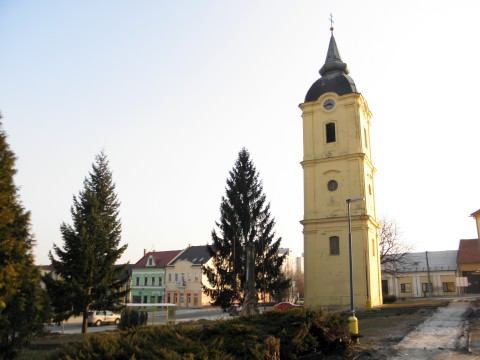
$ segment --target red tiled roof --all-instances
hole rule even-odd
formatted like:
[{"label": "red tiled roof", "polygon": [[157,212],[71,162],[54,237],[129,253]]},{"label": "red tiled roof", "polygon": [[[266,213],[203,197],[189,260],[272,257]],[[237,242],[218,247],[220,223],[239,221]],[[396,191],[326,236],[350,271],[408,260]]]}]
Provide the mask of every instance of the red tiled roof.
[{"label": "red tiled roof", "polygon": [[460,240],[459,246],[458,257],[458,264],[480,263],[480,248],[478,239]]},{"label": "red tiled roof", "polygon": [[176,256],[182,251],[180,250],[175,250],[171,251],[152,252],[148,252],[132,267],[136,268],[145,268],[149,257],[152,256],[155,264],[154,268],[155,267],[164,267]]}]

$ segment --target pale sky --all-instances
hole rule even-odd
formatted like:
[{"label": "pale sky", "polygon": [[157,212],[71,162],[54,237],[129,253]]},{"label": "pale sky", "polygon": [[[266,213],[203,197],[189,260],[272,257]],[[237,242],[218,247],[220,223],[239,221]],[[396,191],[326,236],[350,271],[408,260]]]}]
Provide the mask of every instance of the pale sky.
[{"label": "pale sky", "polygon": [[372,110],[372,158],[378,171],[375,179],[378,216],[396,220],[404,241],[413,245],[415,251],[457,249],[459,239],[476,237],[474,221],[468,215],[480,207],[477,143],[480,130],[480,117],[477,111],[480,55],[479,39],[480,29],[478,1],[278,1],[28,1],[0,0],[0,110],[11,147],[18,157],[16,180],[24,206],[31,211],[37,263],[46,264],[53,243],[62,244],[59,228],[62,222],[71,223],[70,209],[73,195],[77,195],[96,155],[103,149],[109,158],[120,201],[124,243],[129,245],[121,261],[136,262],[146,250],[172,250],[210,242],[210,233],[219,217],[219,207],[228,175],[242,146],[248,149],[260,174],[283,247],[292,248],[296,254],[303,252],[302,218],[303,210],[302,131],[301,112],[298,108],[324,61],[330,37],[328,15],[334,13],[336,42],[353,79]]}]

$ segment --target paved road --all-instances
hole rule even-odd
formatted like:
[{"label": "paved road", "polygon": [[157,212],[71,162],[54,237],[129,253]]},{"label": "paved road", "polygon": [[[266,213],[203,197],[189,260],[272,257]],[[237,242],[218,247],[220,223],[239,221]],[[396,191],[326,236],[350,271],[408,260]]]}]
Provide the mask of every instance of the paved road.
[{"label": "paved road", "polygon": [[[211,320],[223,318],[226,319],[230,318],[228,314],[223,312],[220,308],[214,307],[209,308],[193,309],[181,309],[177,310],[176,318],[176,322],[182,322],[203,319],[207,319]],[[63,324],[63,327],[54,325],[45,327],[47,330],[51,332],[71,334],[81,333],[82,317],[73,317]],[[101,332],[115,330],[117,325],[105,325],[98,327],[93,326],[88,328],[89,333]]]}]

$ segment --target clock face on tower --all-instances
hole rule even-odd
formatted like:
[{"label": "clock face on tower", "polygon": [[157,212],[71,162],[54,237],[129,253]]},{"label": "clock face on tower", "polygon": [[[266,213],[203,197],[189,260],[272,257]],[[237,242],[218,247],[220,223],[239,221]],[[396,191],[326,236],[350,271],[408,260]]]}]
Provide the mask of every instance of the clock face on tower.
[{"label": "clock face on tower", "polygon": [[333,108],[335,105],[335,101],[332,99],[326,99],[323,104],[324,109],[329,110],[333,109]]}]

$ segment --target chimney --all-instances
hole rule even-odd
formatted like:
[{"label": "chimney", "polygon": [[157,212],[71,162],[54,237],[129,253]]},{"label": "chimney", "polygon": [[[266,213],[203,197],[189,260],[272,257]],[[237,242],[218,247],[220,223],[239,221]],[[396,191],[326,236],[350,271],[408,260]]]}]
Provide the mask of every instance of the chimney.
[{"label": "chimney", "polygon": [[144,247],[143,251],[144,255],[143,253],[144,257],[146,254],[146,249]]}]

